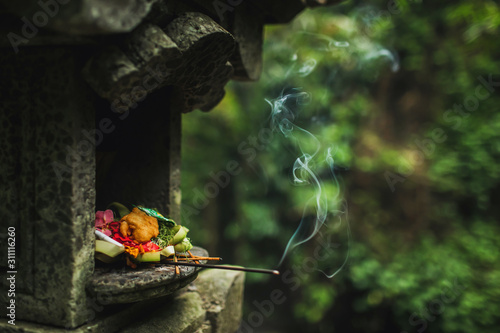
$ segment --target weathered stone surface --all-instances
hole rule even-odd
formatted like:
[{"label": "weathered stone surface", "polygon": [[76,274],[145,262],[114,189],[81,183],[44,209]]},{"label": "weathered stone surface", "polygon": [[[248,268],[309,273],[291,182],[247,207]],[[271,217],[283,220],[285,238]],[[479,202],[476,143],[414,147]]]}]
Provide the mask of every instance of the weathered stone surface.
[{"label": "weathered stone surface", "polygon": [[240,324],[242,313],[244,282],[245,272],[220,270],[213,269],[201,272],[198,278],[193,284],[194,288],[190,288],[190,291],[194,291],[200,294],[203,301],[203,307],[207,312],[207,319],[211,325],[211,331],[205,328],[206,332],[221,333],[231,333],[236,332]]},{"label": "weathered stone surface", "polygon": [[[100,96],[111,100],[124,94],[129,94],[134,86],[141,86],[139,70],[127,56],[116,46],[110,46],[99,53],[88,61],[82,73],[90,86],[99,91]],[[89,73],[106,73],[99,75],[92,75]]]},{"label": "weathered stone surface", "polygon": [[[85,286],[92,273],[94,237],[91,226],[94,219],[95,191],[95,162],[94,147],[83,133],[94,128],[93,93],[80,77],[79,49],[40,47],[26,50],[22,54],[2,53],[0,59],[3,65],[0,89],[5,94],[0,107],[1,140],[0,151],[0,179],[3,188],[0,192],[0,229],[3,234],[10,225],[16,228],[16,319],[74,327],[88,320]],[[1,266],[6,265],[7,242],[0,242]],[[6,305],[7,293],[0,293],[1,303]],[[6,276],[2,274],[0,283],[5,291]],[[2,273],[7,271],[6,267],[1,267]]]},{"label": "weathered stone surface", "polygon": [[142,317],[133,324],[119,332],[124,333],[149,333],[154,332],[177,333],[194,333],[203,323],[205,319],[205,312],[202,306],[202,301],[200,296],[196,293],[184,293],[164,303],[163,305],[155,307],[149,316]]},{"label": "weathered stone surface", "polygon": [[180,15],[168,24],[165,29],[149,24],[139,28],[127,39],[121,47],[111,46],[99,52],[85,66],[83,74],[87,81],[99,95],[111,102],[113,111],[124,113],[131,109],[148,94],[165,86],[174,86],[171,104],[174,108],[183,112],[187,112],[198,108],[207,111],[214,107],[224,96],[224,87],[231,77],[233,72],[232,66],[228,61],[234,49],[235,42],[233,36],[207,16],[200,13],[188,12]]},{"label": "weathered stone surface", "polygon": [[262,55],[263,33],[263,16],[261,12],[256,10],[250,3],[243,3],[235,9],[228,26],[236,41],[236,47],[235,51],[229,60],[234,68],[233,79],[245,81],[255,81],[259,79],[262,69]]},{"label": "weathered stone surface", "polygon": [[234,39],[232,35],[207,16],[199,13],[189,12],[181,15],[170,23],[166,29],[167,34],[177,43],[183,52],[184,64],[176,73],[176,99],[173,104],[185,112],[198,108],[206,112],[214,107],[224,96],[224,87],[231,77],[232,73],[232,67],[228,61],[234,49]]},{"label": "weathered stone surface", "polygon": [[[201,298],[194,295],[183,298],[178,302],[176,298],[170,296],[152,299],[130,304],[113,306],[103,306],[100,302],[101,298],[96,298],[92,299],[92,306],[89,308],[93,313],[92,321],[88,322],[81,326],[73,329],[61,328],[29,322],[17,320],[15,326],[8,324],[6,319],[0,319],[0,332],[6,333],[108,333],[121,332],[122,329],[128,329],[131,325],[138,326],[148,322],[147,327],[151,328],[153,323],[157,323],[159,328],[148,331],[152,333],[159,332],[169,332],[170,323],[164,323],[164,317],[168,316],[172,321],[178,320],[169,316],[173,313],[178,314],[179,312],[190,311],[190,306],[195,309],[189,314],[177,319],[186,321],[182,324],[187,328],[182,333],[190,333],[195,331],[199,328],[205,317],[205,312],[201,306]],[[158,323],[159,318],[162,323]],[[141,319],[141,323],[137,322]]]},{"label": "weathered stone surface", "polygon": [[[103,267],[96,267],[94,274],[91,281],[90,292],[91,295],[98,297],[100,304],[106,305],[106,304],[129,303],[168,295],[187,285],[195,279],[200,268],[190,267],[180,267],[180,274],[176,275],[174,266],[147,264],[140,265],[135,269],[121,265],[119,266],[107,265]],[[191,252],[195,255],[202,256],[208,256],[208,252],[200,247],[193,247]]]},{"label": "weathered stone surface", "polygon": [[[164,65],[173,71],[181,64],[181,59],[179,59],[182,55],[181,51],[176,43],[157,26],[150,24],[144,24],[137,29],[131,34],[126,43],[127,53],[132,62],[139,68],[144,68],[145,66],[149,66],[155,68],[159,65]],[[164,60],[168,60],[166,64]]]},{"label": "weathered stone surface", "polygon": [[[259,79],[262,68],[262,46],[264,19],[267,12],[250,1],[235,2],[226,4],[222,2],[209,2],[202,0],[194,0],[201,10],[233,35],[236,41],[236,47],[229,61],[235,70],[231,79],[246,81],[254,81]],[[267,9],[267,3],[262,7]],[[170,11],[175,13],[175,7]]]},{"label": "weathered stone surface", "polygon": [[0,3],[10,9],[21,17],[25,16],[32,22],[43,22],[42,18],[35,19],[44,15],[48,17],[47,21],[43,26],[50,29],[64,34],[83,35],[88,35],[118,33],[128,32],[135,28],[148,14],[152,6],[158,0],[131,0],[113,1],[91,0],[73,0],[41,1],[50,5],[42,7],[38,0],[19,0],[13,1],[5,0],[1,0]]}]

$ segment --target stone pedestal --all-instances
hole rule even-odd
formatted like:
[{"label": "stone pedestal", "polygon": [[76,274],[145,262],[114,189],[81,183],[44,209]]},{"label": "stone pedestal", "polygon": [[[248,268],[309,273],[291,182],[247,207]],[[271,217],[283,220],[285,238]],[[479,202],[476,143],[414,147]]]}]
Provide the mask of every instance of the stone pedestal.
[{"label": "stone pedestal", "polygon": [[238,329],[242,316],[243,293],[245,276],[243,272],[212,270],[200,272],[198,279],[187,286],[184,290],[172,295],[131,304],[114,306],[105,308],[97,302],[93,304],[94,320],[78,328],[70,330],[44,325],[21,321],[17,321],[16,326],[9,325],[6,319],[0,319],[0,331],[7,333],[21,332],[28,333],[61,333],[65,332],[84,333],[104,332],[137,333],[163,332],[174,333],[233,333]]},{"label": "stone pedestal", "polygon": [[233,333],[237,331],[242,317],[242,310],[244,283],[244,272],[216,270],[212,269],[201,272],[196,281],[191,284],[184,290],[175,295],[170,301],[165,301],[164,305],[154,310],[150,315],[142,318],[130,326],[120,331],[122,333],[141,333],[158,332],[181,333]]}]

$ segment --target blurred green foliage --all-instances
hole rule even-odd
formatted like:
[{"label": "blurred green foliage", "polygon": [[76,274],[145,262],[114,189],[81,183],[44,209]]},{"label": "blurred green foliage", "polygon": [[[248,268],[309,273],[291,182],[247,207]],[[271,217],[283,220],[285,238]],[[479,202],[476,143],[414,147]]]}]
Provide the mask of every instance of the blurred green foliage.
[{"label": "blurred green foliage", "polygon": [[[327,222],[321,232],[333,236],[337,245],[335,253],[317,268],[332,272],[341,267],[349,249],[348,265],[330,280],[317,270],[304,272],[303,265],[312,255],[316,239],[297,248],[285,260],[280,270],[293,272],[297,286],[261,275],[247,275],[246,312],[255,310],[251,302],[266,299],[273,287],[286,291],[287,299],[257,332],[495,332],[500,323],[500,254],[499,200],[500,192],[500,83],[488,88],[478,78],[500,82],[499,6],[496,1],[421,1],[399,0],[395,8],[392,1],[352,1],[333,7],[306,11],[288,25],[268,27],[265,35],[263,75],[258,83],[231,83],[221,104],[209,114],[196,112],[183,117],[183,223],[188,225],[194,243],[204,246],[230,263],[248,266],[275,267],[303,216],[305,206],[313,193],[310,188],[292,186],[292,165],[300,153],[296,145],[275,131],[268,139],[271,108],[266,102],[299,88],[310,94],[309,104],[297,108],[296,124],[314,134],[322,144],[333,147],[337,175],[341,177],[342,196],[347,204],[352,234],[350,241],[346,236],[346,212],[340,199],[331,202],[332,222]],[[328,167],[318,164],[317,171],[325,180],[324,189],[331,199],[340,188],[327,175]],[[207,184],[216,184],[219,180],[217,195],[207,195]],[[227,183],[221,175],[237,167]],[[334,224],[335,216],[344,218],[342,224]],[[307,210],[304,219],[315,218]]]}]

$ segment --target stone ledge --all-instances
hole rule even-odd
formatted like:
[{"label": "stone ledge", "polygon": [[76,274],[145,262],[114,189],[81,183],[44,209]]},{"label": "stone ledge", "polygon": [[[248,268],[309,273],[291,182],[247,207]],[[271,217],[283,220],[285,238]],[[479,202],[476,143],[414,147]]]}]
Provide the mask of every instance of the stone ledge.
[{"label": "stone ledge", "polygon": [[[179,267],[179,274],[175,274],[175,267],[166,265],[143,264],[134,269],[125,266],[120,262],[117,266],[111,265],[101,265],[96,267],[89,287],[91,295],[98,299],[101,305],[130,303],[165,296],[171,294],[187,285],[196,279],[197,273],[202,268],[188,267]],[[192,248],[192,253],[197,256],[208,256],[208,252],[200,247],[196,246]]]}]

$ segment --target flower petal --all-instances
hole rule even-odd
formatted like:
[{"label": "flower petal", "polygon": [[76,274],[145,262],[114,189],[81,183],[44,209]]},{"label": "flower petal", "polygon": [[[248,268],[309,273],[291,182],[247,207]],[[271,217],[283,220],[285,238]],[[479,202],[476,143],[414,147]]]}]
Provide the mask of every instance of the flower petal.
[{"label": "flower petal", "polygon": [[104,226],[105,224],[103,217],[104,217],[104,212],[102,211],[97,211],[95,215],[95,227],[100,228]]},{"label": "flower petal", "polygon": [[113,222],[114,218],[113,211],[109,209],[103,212],[103,218],[106,223],[108,223]]}]

